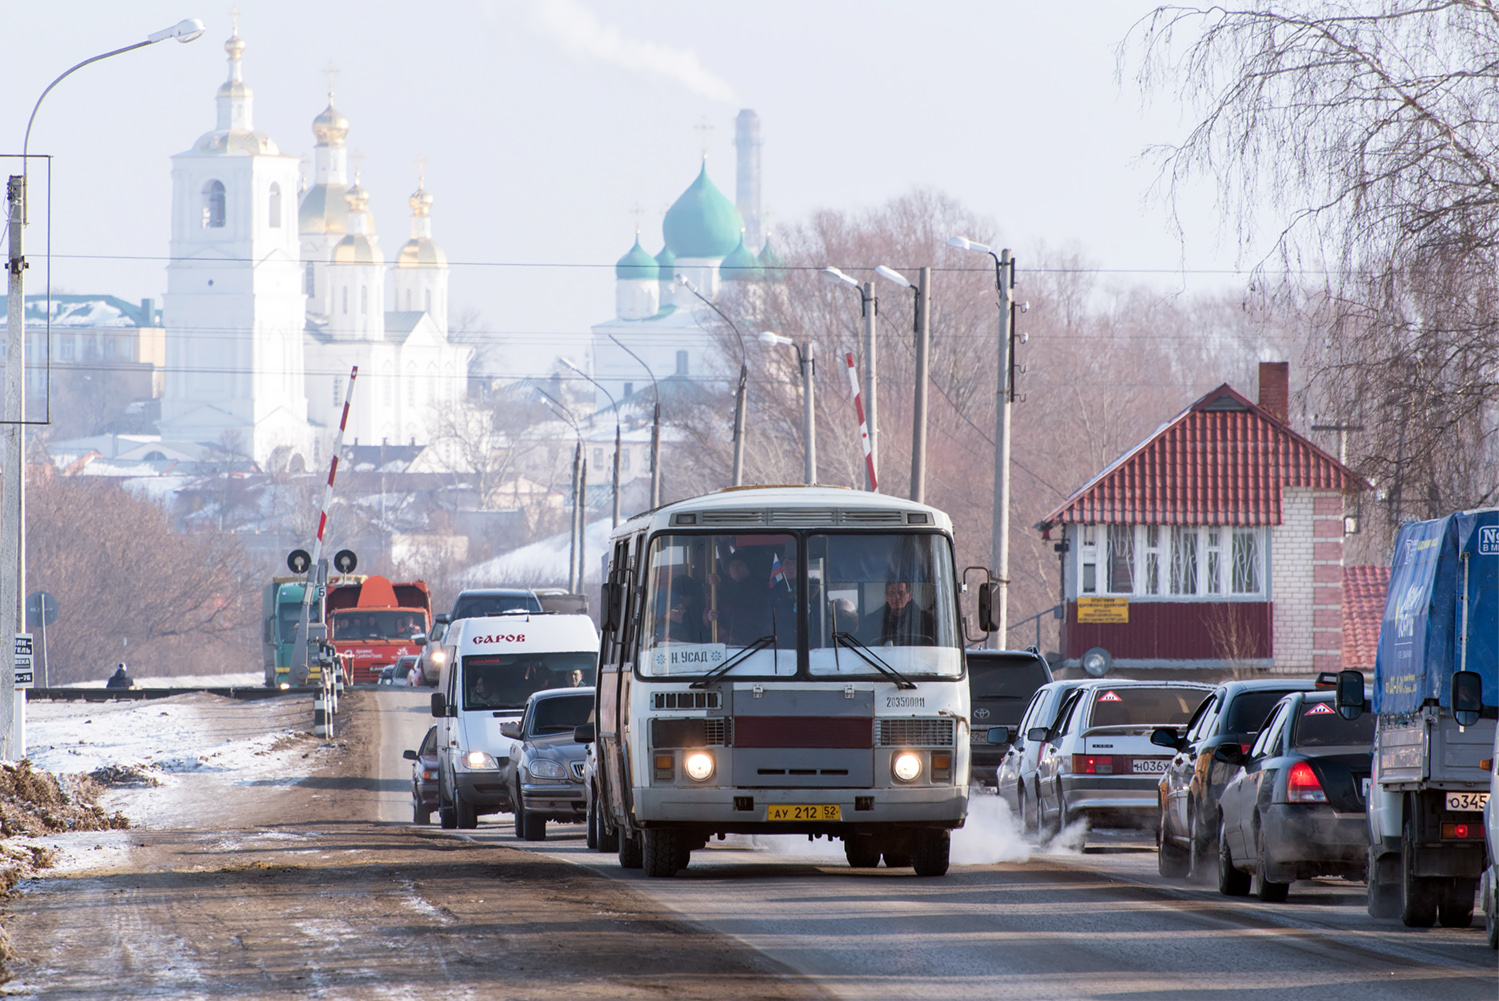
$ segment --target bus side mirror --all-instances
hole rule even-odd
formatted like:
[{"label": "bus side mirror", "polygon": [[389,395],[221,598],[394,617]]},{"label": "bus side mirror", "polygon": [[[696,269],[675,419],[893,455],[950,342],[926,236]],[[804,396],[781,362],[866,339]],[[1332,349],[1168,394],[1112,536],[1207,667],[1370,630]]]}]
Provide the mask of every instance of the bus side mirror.
[{"label": "bus side mirror", "polygon": [[1367,708],[1364,692],[1364,678],[1361,672],[1356,670],[1345,670],[1338,673],[1336,684],[1335,704],[1338,712],[1346,720],[1356,720]]},{"label": "bus side mirror", "polygon": [[444,693],[440,692],[435,692],[431,694],[431,716],[440,718],[446,716],[446,705]]},{"label": "bus side mirror", "polygon": [[618,586],[611,580],[603,584],[601,590],[601,607],[600,611],[601,623],[601,632],[612,632],[617,630],[618,624],[618,616],[616,596]]},{"label": "bus side mirror", "polygon": [[[984,582],[979,585],[978,594],[978,614],[980,631],[986,633],[997,632],[997,624],[994,617],[994,594],[996,586],[993,582]],[[1005,637],[999,637],[997,642],[1000,648],[1005,648]]]},{"label": "bus side mirror", "polygon": [[1482,678],[1476,671],[1459,671],[1454,673],[1451,679],[1450,703],[1454,719],[1459,726],[1466,727],[1475,725],[1483,715],[1482,692]]}]

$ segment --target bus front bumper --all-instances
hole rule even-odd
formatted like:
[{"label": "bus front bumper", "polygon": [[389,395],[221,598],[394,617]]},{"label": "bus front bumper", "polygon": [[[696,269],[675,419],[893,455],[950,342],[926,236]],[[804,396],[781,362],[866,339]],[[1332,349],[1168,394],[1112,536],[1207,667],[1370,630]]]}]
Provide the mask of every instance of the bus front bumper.
[{"label": "bus front bumper", "polygon": [[[636,787],[632,790],[635,822],[643,827],[694,824],[727,832],[812,833],[897,824],[951,828],[962,827],[966,814],[968,797],[965,787],[933,785],[912,787],[783,789],[716,787]],[[838,807],[838,820],[771,820],[769,815],[771,806]]]}]

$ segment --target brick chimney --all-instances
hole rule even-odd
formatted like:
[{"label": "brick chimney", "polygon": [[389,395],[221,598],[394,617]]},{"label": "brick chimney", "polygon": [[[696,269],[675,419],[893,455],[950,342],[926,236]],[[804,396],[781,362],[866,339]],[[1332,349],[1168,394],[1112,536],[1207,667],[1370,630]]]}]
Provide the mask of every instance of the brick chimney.
[{"label": "brick chimney", "polygon": [[1257,403],[1282,422],[1288,422],[1289,394],[1288,362],[1260,362],[1258,376],[1259,387]]}]

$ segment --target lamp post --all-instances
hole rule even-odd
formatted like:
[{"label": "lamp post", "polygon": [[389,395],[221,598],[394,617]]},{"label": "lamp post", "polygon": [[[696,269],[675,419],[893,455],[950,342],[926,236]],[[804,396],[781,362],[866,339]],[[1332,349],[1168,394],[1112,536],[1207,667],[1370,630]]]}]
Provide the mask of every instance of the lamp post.
[{"label": "lamp post", "polygon": [[878,312],[878,300],[873,293],[873,283],[861,283],[832,266],[823,269],[823,275],[828,281],[848,286],[859,291],[861,298],[861,314],[864,326],[862,347],[864,359],[863,398],[870,445],[870,467],[874,475],[866,470],[866,490],[877,491],[878,464],[877,381],[877,357],[875,337],[876,320]]},{"label": "lamp post", "polygon": [[919,269],[918,282],[914,285],[901,274],[881,264],[874,269],[878,275],[900,286],[913,289],[915,293],[913,326],[916,367],[914,385],[912,446],[909,499],[924,504],[924,491],[928,413],[928,390],[930,355],[930,295],[931,267],[924,266]]},{"label": "lamp post", "polygon": [[803,383],[805,454],[805,483],[809,486],[815,485],[817,464],[816,457],[815,402],[814,392],[815,358],[815,343],[809,340],[804,346],[788,338],[770,331],[763,331],[759,339],[765,344],[790,346],[795,349]]},{"label": "lamp post", "polygon": [[616,434],[613,462],[612,499],[612,527],[617,527],[620,521],[621,507],[620,489],[621,469],[621,428],[618,405],[607,389],[570,360],[563,358],[562,363],[581,375],[609,398],[615,418]]},{"label": "lamp post", "polygon": [[575,432],[576,446],[573,467],[573,508],[570,530],[569,579],[568,585],[570,594],[581,594],[583,553],[581,529],[587,523],[583,513],[582,492],[586,486],[586,460],[584,454],[581,432],[567,408],[537,386],[536,391],[542,395],[553,410],[565,419]]},{"label": "lamp post", "polygon": [[948,246],[989,255],[995,262],[996,285],[999,297],[998,376],[996,398],[994,497],[992,520],[992,542],[999,596],[993,615],[997,631],[996,645],[1003,647],[1007,642],[1008,551],[1011,435],[1010,431],[1014,368],[1013,351],[1013,293],[1015,262],[1007,248],[996,254],[986,245],[955,236],[948,240]]},{"label": "lamp post", "polygon": [[654,510],[660,506],[660,436],[661,404],[659,392],[659,384],[653,372],[643,359],[611,333],[610,339],[644,367],[652,381],[655,400],[653,414],[651,449],[651,486],[650,509]]},{"label": "lamp post", "polygon": [[747,385],[747,351],[742,334],[732,320],[715,304],[703,295],[683,276],[677,273],[674,280],[715,311],[730,327],[739,339],[741,350],[741,366],[736,393],[736,404],[734,421],[732,483],[734,487],[743,486],[743,470]]},{"label": "lamp post", "polygon": [[3,483],[3,540],[0,544],[0,648],[4,649],[0,682],[0,758],[15,760],[24,753],[22,702],[15,699],[14,674],[14,643],[3,632],[5,625],[14,624],[13,633],[24,632],[25,562],[24,433],[24,372],[25,364],[24,271],[26,267],[23,232],[28,220],[27,195],[30,133],[42,101],[61,81],[88,64],[172,38],[186,44],[202,35],[205,25],[198,19],[186,19],[173,26],[148,35],[144,40],[85,59],[66,70],[48,85],[37,100],[28,119],[23,145],[21,174],[9,176],[7,186],[9,238],[8,255],[8,318],[4,404],[5,441]]}]

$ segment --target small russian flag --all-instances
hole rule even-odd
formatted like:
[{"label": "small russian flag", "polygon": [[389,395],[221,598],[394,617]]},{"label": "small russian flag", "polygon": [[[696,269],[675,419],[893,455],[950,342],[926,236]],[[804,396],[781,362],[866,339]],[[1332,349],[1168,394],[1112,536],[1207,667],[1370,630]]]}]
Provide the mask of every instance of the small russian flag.
[{"label": "small russian flag", "polygon": [[788,591],[791,591],[791,585],[788,579],[785,569],[780,560],[778,555],[773,555],[773,560],[769,580],[769,587],[773,589],[778,580],[782,583],[786,585]]}]

